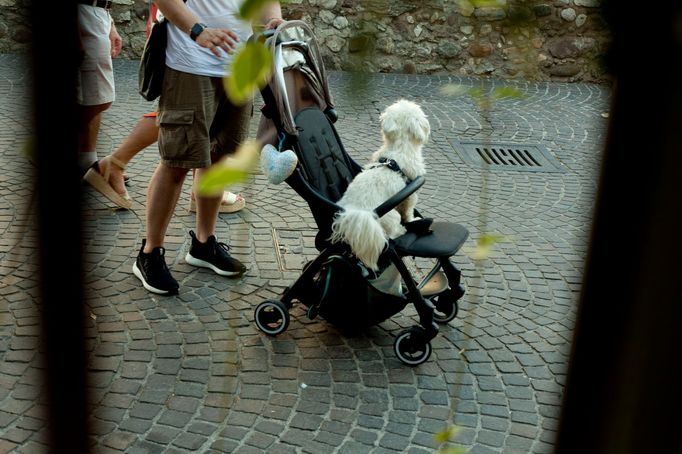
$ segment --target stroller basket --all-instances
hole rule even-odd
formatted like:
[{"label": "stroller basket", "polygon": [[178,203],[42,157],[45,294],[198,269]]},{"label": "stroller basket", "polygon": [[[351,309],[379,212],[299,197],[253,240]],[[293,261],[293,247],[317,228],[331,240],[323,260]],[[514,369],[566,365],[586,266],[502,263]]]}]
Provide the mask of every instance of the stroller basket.
[{"label": "stroller basket", "polygon": [[307,316],[313,320],[318,314],[334,325],[342,332],[349,335],[353,335],[364,329],[386,320],[404,309],[408,302],[405,298],[381,292],[371,285],[363,274],[363,269],[357,263],[342,255],[333,255],[321,266],[318,273],[314,276],[309,295],[300,295],[301,302],[308,307]]}]

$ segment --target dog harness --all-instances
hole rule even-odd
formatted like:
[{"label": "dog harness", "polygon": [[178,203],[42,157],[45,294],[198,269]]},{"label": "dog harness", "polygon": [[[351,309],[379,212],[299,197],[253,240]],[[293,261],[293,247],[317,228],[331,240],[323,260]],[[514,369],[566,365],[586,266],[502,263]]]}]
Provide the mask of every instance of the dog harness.
[{"label": "dog harness", "polygon": [[395,160],[383,157],[379,158],[378,162],[370,166],[369,168],[374,168],[382,166],[388,167],[389,169],[394,171],[400,174],[403,178],[407,184],[412,182],[402,170],[398,164]]}]

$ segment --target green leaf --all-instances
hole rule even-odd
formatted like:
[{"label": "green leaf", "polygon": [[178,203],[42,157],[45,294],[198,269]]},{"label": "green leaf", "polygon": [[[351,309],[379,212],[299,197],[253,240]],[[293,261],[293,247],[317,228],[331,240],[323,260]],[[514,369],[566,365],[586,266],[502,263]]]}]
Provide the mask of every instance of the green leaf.
[{"label": "green leaf", "polygon": [[239,14],[241,18],[247,21],[251,21],[258,18],[262,9],[264,5],[271,2],[273,0],[245,0],[240,7]]},{"label": "green leaf", "polygon": [[451,425],[443,430],[438,432],[433,435],[435,441],[440,444],[446,443],[452,439],[458,433],[460,429],[453,425]]},{"label": "green leaf", "polygon": [[499,87],[494,89],[492,93],[492,99],[517,98],[522,98],[525,96],[522,91],[513,87],[505,86],[503,87]]},{"label": "green leaf", "polygon": [[473,249],[468,248],[467,252],[470,257],[475,260],[482,260],[487,258],[491,254],[493,246],[497,243],[507,241],[507,237],[497,234],[483,234],[479,239],[475,248]]},{"label": "green leaf", "polygon": [[506,241],[508,239],[504,235],[494,234],[487,233],[487,234],[482,235],[478,241],[479,245],[490,246],[500,242]]},{"label": "green leaf", "polygon": [[233,60],[229,74],[223,80],[226,93],[231,102],[236,105],[241,105],[248,101],[253,96],[254,92],[265,86],[271,74],[273,65],[272,56],[270,52],[264,43],[257,41],[248,42],[238,51]]},{"label": "green leaf", "polygon": [[240,169],[237,169],[226,166],[215,165],[202,176],[198,189],[199,195],[209,196],[218,194],[223,191],[227,185],[236,183],[245,180],[248,173]]},{"label": "green leaf", "polygon": [[256,165],[259,157],[259,151],[258,143],[254,140],[248,140],[239,146],[234,155],[226,156],[211,166],[199,179],[197,187],[199,195],[217,195],[224,191],[225,187],[245,180]]},{"label": "green leaf", "polygon": [[482,88],[470,88],[468,91],[469,96],[470,96],[476,100],[479,101],[485,97],[486,95]]}]

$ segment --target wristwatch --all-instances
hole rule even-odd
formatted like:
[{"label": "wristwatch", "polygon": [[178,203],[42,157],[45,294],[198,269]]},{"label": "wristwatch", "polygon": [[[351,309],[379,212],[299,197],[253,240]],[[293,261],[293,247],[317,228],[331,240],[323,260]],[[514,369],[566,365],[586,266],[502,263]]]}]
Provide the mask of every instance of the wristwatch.
[{"label": "wristwatch", "polygon": [[194,42],[206,27],[207,29],[207,25],[202,23],[195,23],[190,30],[190,37]]}]

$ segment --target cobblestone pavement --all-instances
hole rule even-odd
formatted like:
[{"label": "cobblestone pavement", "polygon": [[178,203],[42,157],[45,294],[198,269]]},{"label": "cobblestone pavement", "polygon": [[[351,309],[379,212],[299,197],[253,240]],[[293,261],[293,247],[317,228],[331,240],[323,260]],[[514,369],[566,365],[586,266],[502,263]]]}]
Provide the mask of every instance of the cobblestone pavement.
[{"label": "cobblestone pavement", "polygon": [[[486,231],[507,237],[481,265],[462,252],[453,259],[463,272],[466,291],[458,317],[440,329],[430,361],[413,369],[402,365],[391,350],[395,334],[415,321],[415,311],[408,309],[357,337],[344,337],[321,319],[309,320],[302,309],[294,306],[290,328],[275,339],[260,333],[253,322],[253,309],[261,300],[276,297],[299,276],[301,264],[315,256],[315,224],[306,203],[285,185],[272,186],[259,172],[239,188],[248,204],[240,213],[221,215],[217,233],[250,268],[242,279],[226,279],[183,262],[195,216],[187,211],[189,180],[167,235],[167,260],[182,289],[177,297],[159,297],[144,291],[130,270],[144,234],[146,185],[159,155],[155,146],[137,156],[126,172],[132,177],[133,210],[120,212],[87,186],[84,213],[89,324],[87,332],[94,408],[92,442],[97,452],[380,453],[434,453],[438,447],[433,436],[452,422],[461,429],[455,441],[473,453],[551,453],[556,432],[596,188],[610,89],[599,85],[532,82],[504,83],[452,76],[375,75],[364,85],[346,73],[330,72],[330,83],[340,116],[337,127],[346,149],[361,163],[379,144],[378,114],[385,106],[402,96],[421,102],[432,123],[432,139],[424,151],[429,172],[420,196],[420,211],[429,217],[463,224],[471,231],[468,248]],[[36,292],[33,217],[26,212],[32,172],[21,151],[28,139],[27,68],[17,55],[1,55],[0,64],[0,288],[0,452],[45,453],[45,412],[41,403]],[[152,108],[136,94],[136,61],[116,61],[117,101],[104,117],[98,151],[104,157],[126,136],[141,114]],[[453,147],[453,140],[495,144],[541,145],[557,163],[558,168],[544,167],[533,173],[508,167],[484,172]],[[476,103],[467,96],[443,96],[438,88],[446,84],[488,88],[509,84],[525,92],[525,97],[494,102],[485,121]],[[418,276],[427,264],[417,260],[410,265]]]}]

